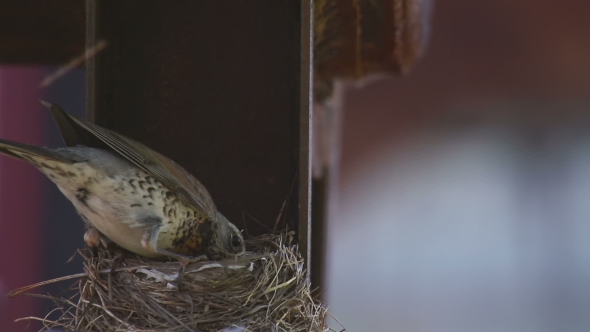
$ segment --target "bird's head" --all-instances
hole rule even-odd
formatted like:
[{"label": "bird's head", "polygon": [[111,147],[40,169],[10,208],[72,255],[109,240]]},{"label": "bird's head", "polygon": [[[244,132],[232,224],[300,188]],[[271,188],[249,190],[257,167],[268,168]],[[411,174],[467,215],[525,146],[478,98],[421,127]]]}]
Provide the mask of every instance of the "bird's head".
[{"label": "bird's head", "polygon": [[241,253],[245,251],[245,246],[242,234],[234,224],[232,223],[224,216],[221,213],[217,212],[215,221],[213,222],[214,238],[214,244],[209,258],[218,259]]}]

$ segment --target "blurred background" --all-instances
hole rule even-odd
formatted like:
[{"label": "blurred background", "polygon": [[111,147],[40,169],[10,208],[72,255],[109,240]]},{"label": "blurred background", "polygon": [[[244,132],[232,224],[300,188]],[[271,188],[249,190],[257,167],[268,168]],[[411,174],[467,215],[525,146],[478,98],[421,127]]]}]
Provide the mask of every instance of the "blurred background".
[{"label": "blurred background", "polygon": [[360,88],[346,87],[339,203],[329,223],[327,300],[333,314],[350,331],[535,331],[590,331],[590,98],[590,1],[559,1],[487,1],[447,0],[435,2],[430,45],[425,57],[407,77],[376,81]]},{"label": "blurred background", "polygon": [[[435,3],[430,46],[425,57],[408,77],[375,81],[362,87],[345,87],[343,142],[338,202],[328,226],[327,284],[326,297],[332,313],[350,331],[532,331],[590,331],[590,170],[590,2],[583,0],[504,0],[490,1],[446,0]],[[66,262],[82,245],[83,226],[70,204],[34,167],[0,156],[0,292],[82,270],[79,261]],[[52,101],[81,116],[84,106],[84,71],[69,74],[46,89],[38,89],[39,82],[56,68],[42,67],[4,66],[0,68],[0,137],[30,143],[55,146],[62,144],[49,114],[37,103],[37,98]],[[11,323],[16,317],[47,314],[53,303],[24,297],[8,300],[0,296],[0,331],[23,330],[27,325]],[[44,290],[56,294],[68,284]]]}]

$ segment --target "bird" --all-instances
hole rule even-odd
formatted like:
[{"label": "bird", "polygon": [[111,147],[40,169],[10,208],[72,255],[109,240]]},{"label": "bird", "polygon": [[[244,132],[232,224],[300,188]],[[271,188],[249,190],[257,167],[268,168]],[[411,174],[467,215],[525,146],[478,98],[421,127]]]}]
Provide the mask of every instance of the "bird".
[{"label": "bird", "polygon": [[71,115],[56,104],[39,101],[50,110],[67,147],[57,148],[47,148],[0,139],[0,153],[32,164],[52,181],[72,204],[89,228],[84,237],[88,246],[98,246],[102,236],[130,252],[150,258],[173,258],[181,263],[181,273],[189,262],[202,259],[218,260],[245,252],[244,239],[239,229],[218,211],[211,196],[203,184],[177,163],[142,144],[115,132]]}]

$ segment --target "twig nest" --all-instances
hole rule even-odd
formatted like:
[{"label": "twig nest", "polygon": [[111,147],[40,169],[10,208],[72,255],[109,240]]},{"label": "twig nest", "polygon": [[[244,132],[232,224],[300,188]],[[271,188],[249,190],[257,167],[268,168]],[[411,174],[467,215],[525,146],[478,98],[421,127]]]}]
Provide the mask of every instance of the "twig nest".
[{"label": "twig nest", "polygon": [[[230,260],[213,262],[207,261],[192,263],[187,266],[180,292],[177,285],[178,261],[160,262],[129,254],[121,259],[109,251],[100,248],[97,255],[83,255],[85,260],[85,273],[59,279],[61,280],[79,278],[78,287],[79,296],[77,303],[65,298],[52,298],[58,305],[61,317],[54,321],[40,319],[47,328],[61,327],[67,330],[86,331],[328,331],[325,321],[327,309],[312,299],[309,282],[297,246],[290,245],[292,234],[266,235],[247,241],[249,252]],[[12,292],[9,296],[18,295],[45,282]]]}]

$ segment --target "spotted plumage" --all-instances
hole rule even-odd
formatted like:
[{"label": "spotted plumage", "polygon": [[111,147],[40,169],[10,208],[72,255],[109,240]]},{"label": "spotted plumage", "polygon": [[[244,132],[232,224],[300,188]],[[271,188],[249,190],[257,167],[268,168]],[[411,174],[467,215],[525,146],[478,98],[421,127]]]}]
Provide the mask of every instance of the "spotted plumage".
[{"label": "spotted plumage", "polygon": [[[50,108],[68,147],[54,149],[44,148],[0,139],[0,153],[29,162],[50,178],[73,204],[84,220],[107,238],[122,247],[137,254],[149,257],[172,257],[183,261],[203,254],[213,260],[244,251],[242,235],[236,227],[218,212],[208,192],[200,182],[173,161],[137,142],[116,133],[70,115],[57,106],[43,103]],[[97,243],[94,233],[88,233],[88,242]]]}]

